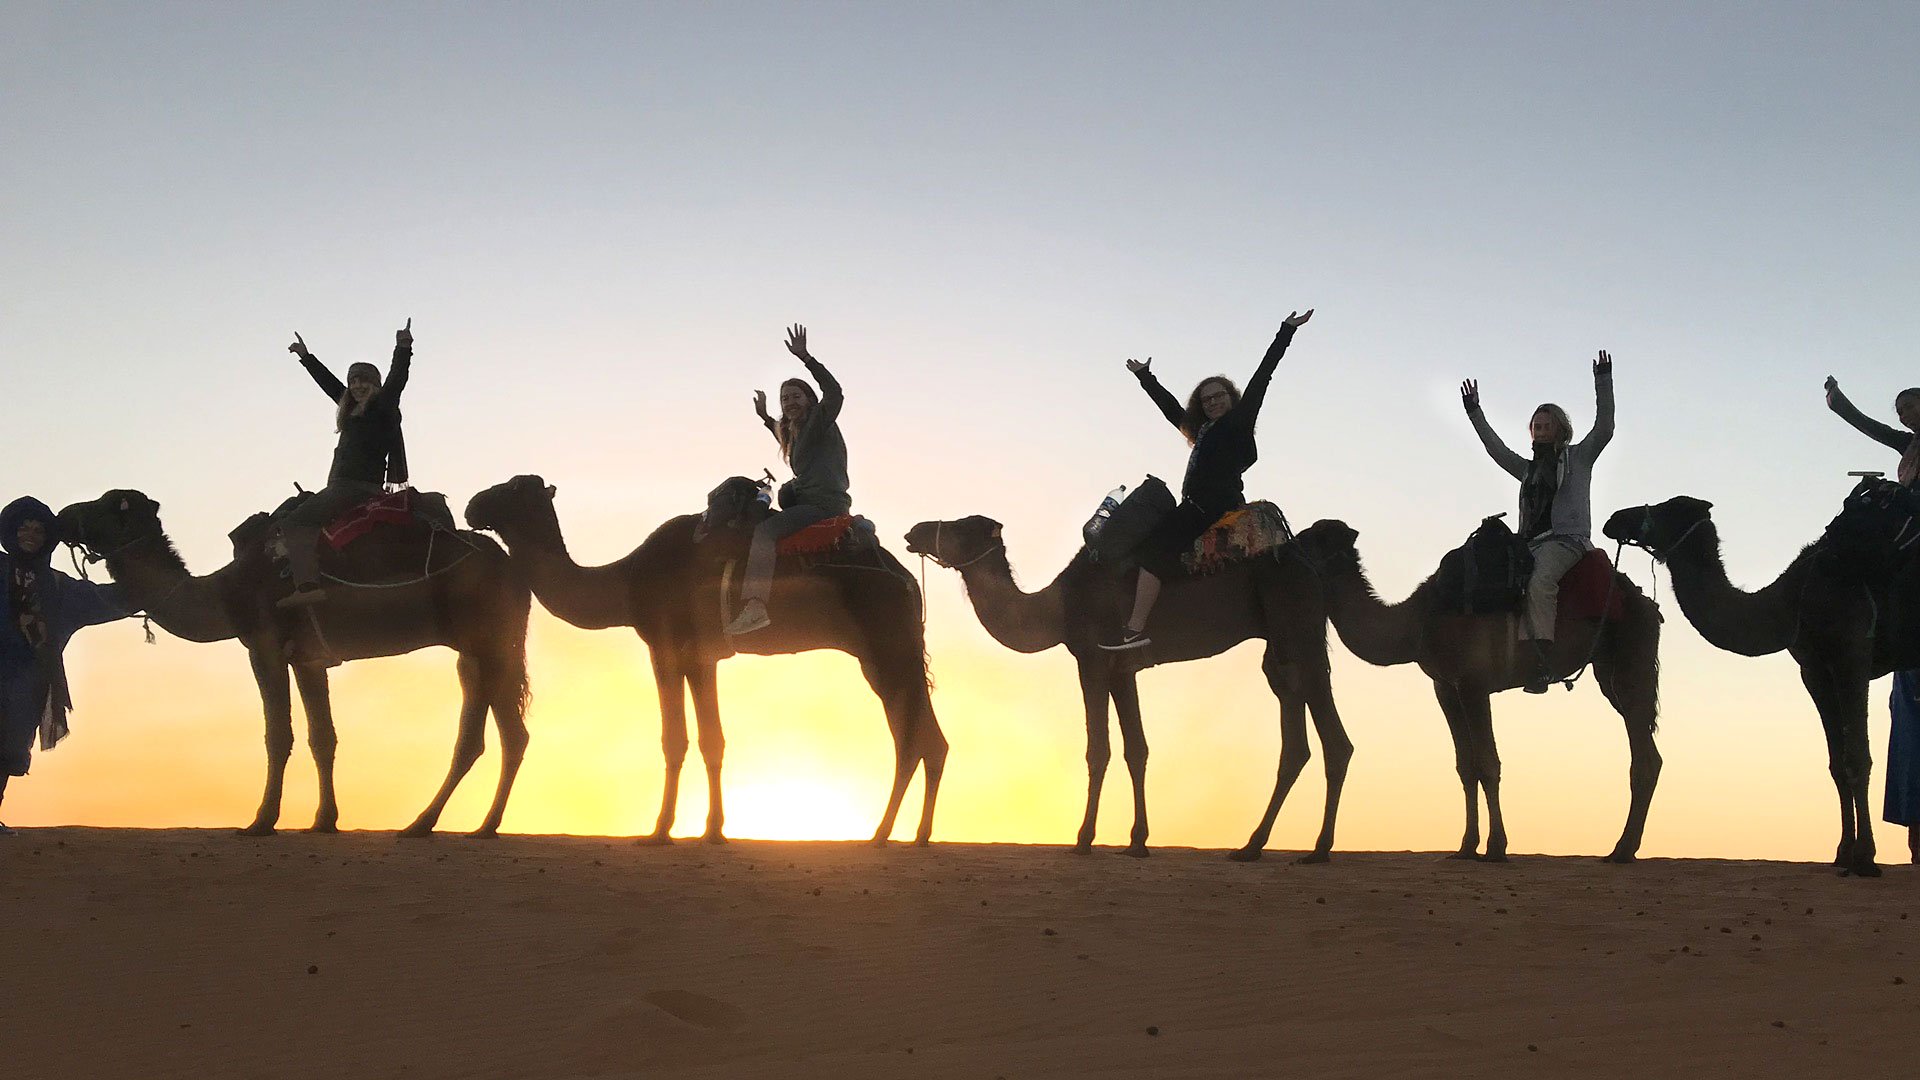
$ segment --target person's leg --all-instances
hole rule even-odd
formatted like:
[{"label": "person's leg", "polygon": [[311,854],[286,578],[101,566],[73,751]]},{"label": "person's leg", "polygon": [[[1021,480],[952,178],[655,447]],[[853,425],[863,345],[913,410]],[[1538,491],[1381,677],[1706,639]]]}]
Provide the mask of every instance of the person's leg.
[{"label": "person's leg", "polygon": [[1141,565],[1137,580],[1133,610],[1125,625],[1117,630],[1113,637],[1101,643],[1101,647],[1110,651],[1140,648],[1152,643],[1145,630],[1161,591],[1164,578],[1178,571],[1181,557],[1215,520],[1212,515],[1184,500],[1143,541],[1136,556]]},{"label": "person's leg", "polygon": [[1573,544],[1556,540],[1539,544],[1533,549],[1534,567],[1528,586],[1527,615],[1522,632],[1523,638],[1549,644],[1554,640],[1558,593],[1561,579],[1584,555],[1584,551]]},{"label": "person's leg", "polygon": [[742,591],[742,606],[740,612],[728,626],[726,632],[735,635],[752,632],[771,624],[765,606],[771,592],[778,542],[834,514],[822,508],[802,505],[779,511],[760,523],[754,531]]},{"label": "person's leg", "polygon": [[[26,774],[30,761],[36,731],[33,687],[31,678],[0,678],[0,803],[4,803],[4,797],[8,783],[13,776]],[[13,831],[0,823],[0,835],[13,835]]]},{"label": "person's leg", "polygon": [[1131,615],[1127,623],[1127,629],[1136,633],[1143,632],[1161,589],[1161,579],[1151,571],[1143,567],[1140,571],[1136,589],[1135,604]]},{"label": "person's leg", "polygon": [[348,509],[379,494],[379,485],[344,482],[328,485],[288,514],[279,527],[287,555],[289,568],[296,592],[280,602],[284,605],[315,602],[325,598],[319,586],[319,546],[322,530]]},{"label": "person's leg", "polygon": [[1894,674],[1890,695],[1890,719],[1885,771],[1883,818],[1891,824],[1907,826],[1910,854],[1915,862],[1920,862],[1920,671],[1899,671]]}]

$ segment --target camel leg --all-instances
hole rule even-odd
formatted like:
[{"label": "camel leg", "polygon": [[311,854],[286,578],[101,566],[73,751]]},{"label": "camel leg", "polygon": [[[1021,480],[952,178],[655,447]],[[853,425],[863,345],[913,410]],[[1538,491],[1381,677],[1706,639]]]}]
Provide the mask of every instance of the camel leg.
[{"label": "camel leg", "polygon": [[895,656],[861,656],[860,661],[863,674],[882,704],[894,745],[895,756],[893,777],[886,809],[870,843],[875,846],[884,846],[890,839],[904,795],[919,764],[915,735],[916,705],[914,687],[925,687],[917,658],[912,673],[901,670],[904,661]]},{"label": "camel leg", "polygon": [[242,835],[261,836],[274,834],[280,812],[286,768],[292,752],[291,692],[287,665],[274,648],[249,649],[249,658],[263,703],[267,760],[267,774],[262,799],[253,822],[240,831]]},{"label": "camel leg", "polygon": [[452,762],[444,782],[429,804],[413,822],[398,835],[404,837],[417,838],[431,836],[445,806],[459,783],[484,751],[484,726],[489,705],[489,688],[481,661],[475,657],[463,654],[458,657],[456,667],[462,694],[462,702]]},{"label": "camel leg", "polygon": [[1278,814],[1292,787],[1312,757],[1307,735],[1304,697],[1296,686],[1292,671],[1270,644],[1263,662],[1263,670],[1280,703],[1282,745],[1275,786],[1263,817],[1244,846],[1228,854],[1231,860],[1243,862],[1257,861],[1261,857]]},{"label": "camel leg", "polygon": [[1844,869],[1852,864],[1855,844],[1855,816],[1854,807],[1842,762],[1844,755],[1843,723],[1836,699],[1836,690],[1832,677],[1821,662],[1801,663],[1802,681],[1812,699],[1821,722],[1827,746],[1830,776],[1835,786],[1840,810],[1841,834],[1832,865]]},{"label": "camel leg", "polygon": [[1323,819],[1323,826],[1312,851],[1297,861],[1308,864],[1323,863],[1330,860],[1340,799],[1353,751],[1353,745],[1339,716],[1329,681],[1321,679],[1308,695],[1307,702],[1325,759],[1326,798]]},{"label": "camel leg", "polygon": [[1856,827],[1855,843],[1845,872],[1862,877],[1880,877],[1882,872],[1876,861],[1876,845],[1872,830],[1872,812],[1869,801],[1869,792],[1872,763],[1867,719],[1869,672],[1855,669],[1837,683],[1835,701],[1842,719],[1841,760],[1847,800],[1851,805]]},{"label": "camel leg", "polygon": [[1130,670],[1116,672],[1110,691],[1123,743],[1123,757],[1129,772],[1133,792],[1134,816],[1129,845],[1123,854],[1138,858],[1147,858],[1148,819],[1146,800],[1146,771],[1149,754],[1139,702],[1136,673]]},{"label": "camel leg", "polygon": [[1076,657],[1083,697],[1087,736],[1085,757],[1088,771],[1088,786],[1086,807],[1073,850],[1079,855],[1091,852],[1096,827],[1100,796],[1111,755],[1108,705],[1110,693],[1108,684],[1109,665],[1102,657]]},{"label": "camel leg", "polygon": [[317,767],[319,798],[311,833],[337,833],[338,813],[334,774],[337,745],[337,732],[331,711],[328,678],[323,666],[300,665],[293,668],[293,679],[300,696],[307,721],[310,748]]},{"label": "camel leg", "polygon": [[919,747],[919,761],[923,771],[924,793],[922,815],[915,839],[916,845],[926,846],[930,841],[938,792],[949,747],[940,727],[923,677],[916,701],[919,718],[915,731],[915,739]]},{"label": "camel leg", "polygon": [[[687,677],[696,715],[698,746],[705,767],[709,805],[703,841],[709,844],[724,844],[724,806],[722,792],[722,771],[725,743],[721,722],[717,684],[717,664],[705,663],[689,667]],[[682,756],[685,750],[684,715],[681,721]]]},{"label": "camel leg", "polygon": [[525,720],[526,671],[524,657],[508,657],[489,665],[486,681],[489,688],[489,701],[502,747],[501,768],[494,799],[482,824],[470,835],[477,838],[497,837],[517,774],[522,765],[530,739]]},{"label": "camel leg", "polygon": [[1487,801],[1488,819],[1488,836],[1483,861],[1506,862],[1508,841],[1499,796],[1501,766],[1492,726],[1490,695],[1482,692],[1463,693],[1460,700],[1471,737],[1475,770]]},{"label": "camel leg", "polygon": [[1458,692],[1451,684],[1435,679],[1433,685],[1435,695],[1449,728],[1455,750],[1456,770],[1463,787],[1465,803],[1465,824],[1460,847],[1448,858],[1464,860],[1477,858],[1480,837],[1479,816],[1479,779],[1473,752],[1473,737]]},{"label": "camel leg", "polygon": [[1595,679],[1603,693],[1625,722],[1630,751],[1630,808],[1622,834],[1606,861],[1616,863],[1633,863],[1642,843],[1647,816],[1663,762],[1654,740],[1656,709],[1655,667],[1649,657],[1635,657],[1626,663],[1611,659],[1595,663]]},{"label": "camel leg", "polygon": [[672,843],[671,832],[676,813],[680,779],[688,748],[685,700],[687,693],[685,669],[678,659],[663,646],[652,648],[651,655],[661,720],[661,734],[664,763],[664,780],[662,800],[654,831],[638,841],[643,844],[664,845]]}]

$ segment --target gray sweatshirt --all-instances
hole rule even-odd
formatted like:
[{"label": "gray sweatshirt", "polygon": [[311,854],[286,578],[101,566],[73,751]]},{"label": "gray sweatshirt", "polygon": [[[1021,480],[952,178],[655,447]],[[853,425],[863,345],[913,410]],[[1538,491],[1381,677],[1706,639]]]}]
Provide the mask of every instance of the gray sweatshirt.
[{"label": "gray sweatshirt", "polygon": [[[1594,464],[1614,434],[1615,408],[1611,369],[1609,365],[1595,369],[1596,413],[1594,426],[1586,438],[1569,446],[1565,452],[1565,469],[1553,501],[1551,536],[1576,541],[1582,548],[1591,548],[1591,478]],[[1478,405],[1467,410],[1474,427],[1491,458],[1517,480],[1525,481],[1531,463],[1529,458],[1511,450],[1492,429]],[[1534,541],[1543,537],[1527,537]]]}]

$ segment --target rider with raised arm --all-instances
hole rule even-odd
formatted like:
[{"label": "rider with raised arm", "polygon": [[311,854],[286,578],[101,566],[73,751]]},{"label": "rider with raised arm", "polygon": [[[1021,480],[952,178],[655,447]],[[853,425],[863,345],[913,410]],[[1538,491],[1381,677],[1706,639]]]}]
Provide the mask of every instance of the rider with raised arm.
[{"label": "rider with raised arm", "polygon": [[776,440],[794,475],[779,491],[779,511],[762,521],[754,531],[742,591],[743,607],[725,630],[730,635],[746,634],[770,626],[766,603],[770,596],[778,541],[820,521],[850,512],[847,448],[837,422],[844,400],[840,383],[808,350],[806,327],[796,324],[789,328],[785,348],[799,359],[820,386],[819,394],[802,378],[787,379],[780,387],[780,418],[769,416],[765,391],[756,391],[754,402],[757,415]]},{"label": "rider with raised arm", "polygon": [[280,529],[296,591],[279,602],[288,607],[317,603],[326,598],[319,585],[318,547],[322,530],[345,511],[383,493],[385,484],[404,484],[409,480],[399,404],[409,378],[413,339],[410,320],[397,332],[390,367],[384,381],[376,365],[364,362],[350,364],[344,384],[313,356],[298,333],[289,348],[335,407],[337,442],[326,486],[286,515]]},{"label": "rider with raised arm", "polygon": [[1145,629],[1165,577],[1179,573],[1181,556],[1221,517],[1245,504],[1243,475],[1258,459],[1254,428],[1274,371],[1298,328],[1311,318],[1313,310],[1288,315],[1242,394],[1226,376],[1212,376],[1199,382],[1183,407],[1150,371],[1151,357],[1143,362],[1129,359],[1126,364],[1151,399],[1188,442],[1191,448],[1178,506],[1145,538],[1136,554],[1141,565],[1131,617],[1100,645],[1104,650],[1128,650],[1151,644]]},{"label": "rider with raised arm", "polygon": [[1591,479],[1595,461],[1611,440],[1614,431],[1615,409],[1611,355],[1602,349],[1592,365],[1596,396],[1596,418],[1588,437],[1575,443],[1572,424],[1565,410],[1552,402],[1537,407],[1529,422],[1531,457],[1524,457],[1508,448],[1484,418],[1475,379],[1461,384],[1462,403],[1490,458],[1521,483],[1517,532],[1533,552],[1534,566],[1527,588],[1527,611],[1521,622],[1521,639],[1537,642],[1542,651],[1541,672],[1523,688],[1530,693],[1544,693],[1548,684],[1543,647],[1553,641],[1560,580],[1591,548]]},{"label": "rider with raised arm", "polygon": [[1913,488],[1920,479],[1920,431],[1920,386],[1899,391],[1893,402],[1896,415],[1906,430],[1896,428],[1866,416],[1843,394],[1836,379],[1829,375],[1825,383],[1826,402],[1830,409],[1861,433],[1901,454],[1895,477],[1902,486]]}]

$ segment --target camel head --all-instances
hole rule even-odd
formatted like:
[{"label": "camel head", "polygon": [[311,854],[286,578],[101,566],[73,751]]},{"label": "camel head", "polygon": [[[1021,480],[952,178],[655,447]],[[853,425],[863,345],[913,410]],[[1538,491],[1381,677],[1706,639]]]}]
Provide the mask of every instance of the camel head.
[{"label": "camel head", "polygon": [[1604,525],[1602,531],[1605,536],[1618,542],[1647,549],[1656,559],[1664,562],[1676,547],[1702,525],[1710,521],[1711,502],[1683,495],[1674,497],[1660,504],[1631,507],[1615,512]]},{"label": "camel head", "polygon": [[536,475],[521,475],[482,491],[472,497],[465,508],[465,521],[470,529],[495,531],[534,522],[558,520],[552,504],[558,490]]},{"label": "camel head", "polygon": [[1343,571],[1358,568],[1359,560],[1356,543],[1358,533],[1342,521],[1323,518],[1295,535],[1295,541],[1301,552],[1313,566],[1333,571]]},{"label": "camel head", "polygon": [[989,518],[976,515],[953,521],[929,521],[916,524],[905,535],[908,552],[928,557],[944,567],[957,568],[976,562],[997,550],[1003,550],[1002,524]]},{"label": "camel head", "polygon": [[57,514],[62,539],[90,556],[105,556],[117,553],[143,541],[163,539],[164,535],[158,513],[160,505],[136,490],[112,490],[94,501],[71,504]]}]

